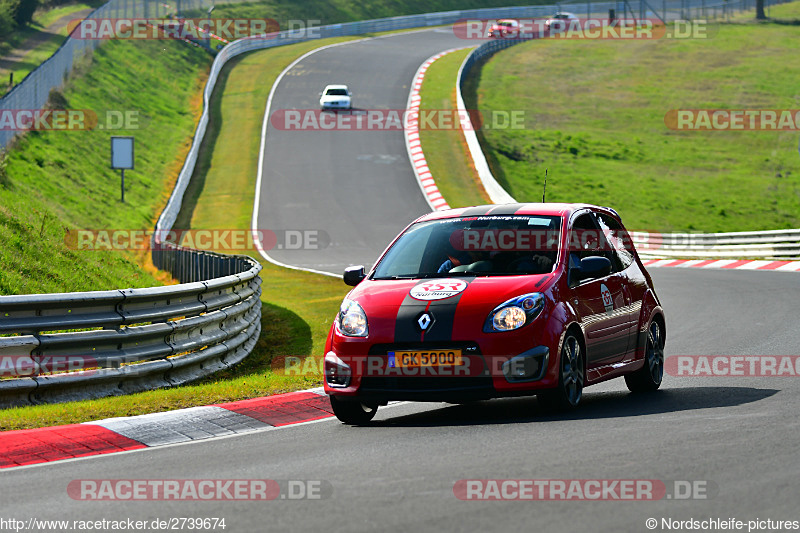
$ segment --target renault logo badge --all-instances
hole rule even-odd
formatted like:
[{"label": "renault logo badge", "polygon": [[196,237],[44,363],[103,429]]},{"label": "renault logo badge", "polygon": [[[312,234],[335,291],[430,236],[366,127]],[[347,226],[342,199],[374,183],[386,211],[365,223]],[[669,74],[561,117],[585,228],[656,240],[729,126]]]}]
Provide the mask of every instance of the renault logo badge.
[{"label": "renault logo badge", "polygon": [[421,330],[425,331],[432,325],[433,319],[431,315],[427,312],[422,312],[417,319],[417,323]]}]

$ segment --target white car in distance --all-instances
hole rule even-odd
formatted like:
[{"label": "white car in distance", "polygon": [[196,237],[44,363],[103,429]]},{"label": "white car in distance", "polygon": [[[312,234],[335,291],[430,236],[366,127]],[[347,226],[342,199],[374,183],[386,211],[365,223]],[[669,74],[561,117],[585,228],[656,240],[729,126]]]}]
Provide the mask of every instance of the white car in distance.
[{"label": "white car in distance", "polygon": [[545,21],[545,29],[554,33],[562,32],[568,29],[580,28],[580,19],[572,13],[566,12],[559,12]]},{"label": "white car in distance", "polygon": [[351,94],[347,85],[337,84],[330,85],[327,85],[324,90],[320,94],[320,98],[319,102],[322,110],[331,109],[351,109]]}]

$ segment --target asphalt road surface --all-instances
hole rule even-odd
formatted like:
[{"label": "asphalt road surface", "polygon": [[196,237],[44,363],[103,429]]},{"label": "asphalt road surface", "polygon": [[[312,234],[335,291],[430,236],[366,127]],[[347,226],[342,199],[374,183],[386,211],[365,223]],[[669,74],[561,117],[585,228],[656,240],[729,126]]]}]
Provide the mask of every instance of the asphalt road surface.
[{"label": "asphalt road surface", "polygon": [[[348,427],[334,419],[227,438],[4,471],[0,475],[2,517],[80,520],[192,517],[226,518],[226,532],[285,531],[647,531],[646,518],[666,519],[717,518],[800,520],[798,508],[800,380],[796,378],[666,377],[662,390],[648,396],[631,395],[619,379],[586,389],[582,408],[566,416],[544,413],[533,398],[494,400],[467,405],[405,403],[381,409],[372,427]],[[668,316],[667,355],[795,355],[800,341],[796,300],[800,277],[790,273],[653,269],[653,277]],[[323,500],[244,502],[109,502],[72,500],[67,493],[68,482],[78,479],[220,479],[322,480],[328,489]],[[674,481],[704,482],[707,499],[632,501],[459,501],[452,490],[459,479],[654,479],[666,482],[671,491]]]},{"label": "asphalt road surface", "polygon": [[[0,518],[81,520],[120,519],[148,520],[182,517],[226,518],[226,532],[287,531],[664,531],[662,519],[800,520],[798,480],[800,476],[800,379],[788,377],[707,377],[679,378],[667,375],[661,391],[648,395],[631,395],[619,379],[586,389],[582,409],[566,416],[544,413],[533,398],[495,400],[466,405],[403,403],[380,409],[372,427],[346,427],[334,419],[220,439],[1,471]],[[399,133],[269,132],[260,228],[325,228],[334,242],[326,253],[306,256],[272,251],[278,260],[334,271],[353,261],[368,264],[403,224],[428,210],[411,173]],[[667,315],[667,355],[797,355],[800,338],[797,316],[800,276],[791,273],[685,269],[653,269],[652,274]],[[424,32],[333,48],[313,55],[282,82],[272,107],[314,108],[316,95],[325,83],[350,83],[357,107],[403,108],[410,79],[420,62],[436,52],[459,44],[446,34]],[[70,481],[81,479],[187,479],[230,479],[323,480],[328,489],[323,500],[251,502],[75,501],[66,493]],[[454,484],[461,479],[653,479],[663,481],[672,494],[675,481],[700,483],[706,499],[635,501],[459,501],[453,493]],[[646,528],[647,518],[657,519],[655,530]]]},{"label": "asphalt road surface", "polygon": [[[267,251],[271,258],[284,263],[339,274],[348,265],[363,264],[369,269],[384,248],[408,223],[431,210],[421,193],[409,161],[402,131],[331,131],[315,129],[290,131],[276,127],[271,120],[267,130],[257,227],[265,230],[322,231],[331,245],[319,250],[275,249]],[[419,66],[430,56],[447,49],[477,44],[456,37],[450,29],[437,29],[366,40],[322,50],[297,63],[281,80],[273,96],[270,115],[278,116],[286,110],[318,110],[320,93],[326,84],[347,83],[352,93],[354,110],[402,110],[406,108],[411,82]]]}]

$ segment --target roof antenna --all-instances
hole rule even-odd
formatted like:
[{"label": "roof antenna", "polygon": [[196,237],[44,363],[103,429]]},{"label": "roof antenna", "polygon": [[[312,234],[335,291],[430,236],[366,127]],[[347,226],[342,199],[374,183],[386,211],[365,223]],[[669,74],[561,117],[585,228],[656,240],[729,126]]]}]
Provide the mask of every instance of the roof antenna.
[{"label": "roof antenna", "polygon": [[543,190],[542,203],[545,203],[546,188],[546,184],[547,180],[548,169],[546,169],[545,174],[544,185]]}]

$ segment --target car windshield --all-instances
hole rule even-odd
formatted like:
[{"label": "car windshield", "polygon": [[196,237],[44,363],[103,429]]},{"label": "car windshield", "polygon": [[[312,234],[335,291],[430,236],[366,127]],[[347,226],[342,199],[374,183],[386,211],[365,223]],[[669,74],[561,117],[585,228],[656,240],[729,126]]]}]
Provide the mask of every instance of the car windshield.
[{"label": "car windshield", "polygon": [[550,273],[557,262],[560,237],[561,217],[536,215],[512,216],[493,216],[489,215],[421,222],[413,225],[397,239],[378,264],[371,279],[410,279],[455,276],[491,276]]},{"label": "car windshield", "polygon": [[333,89],[329,89],[326,91],[326,95],[339,96],[347,96],[347,90],[345,89],[339,88],[335,88]]},{"label": "car windshield", "polygon": [[571,15],[567,14],[556,14],[554,17],[554,18],[559,19],[569,19]]}]

